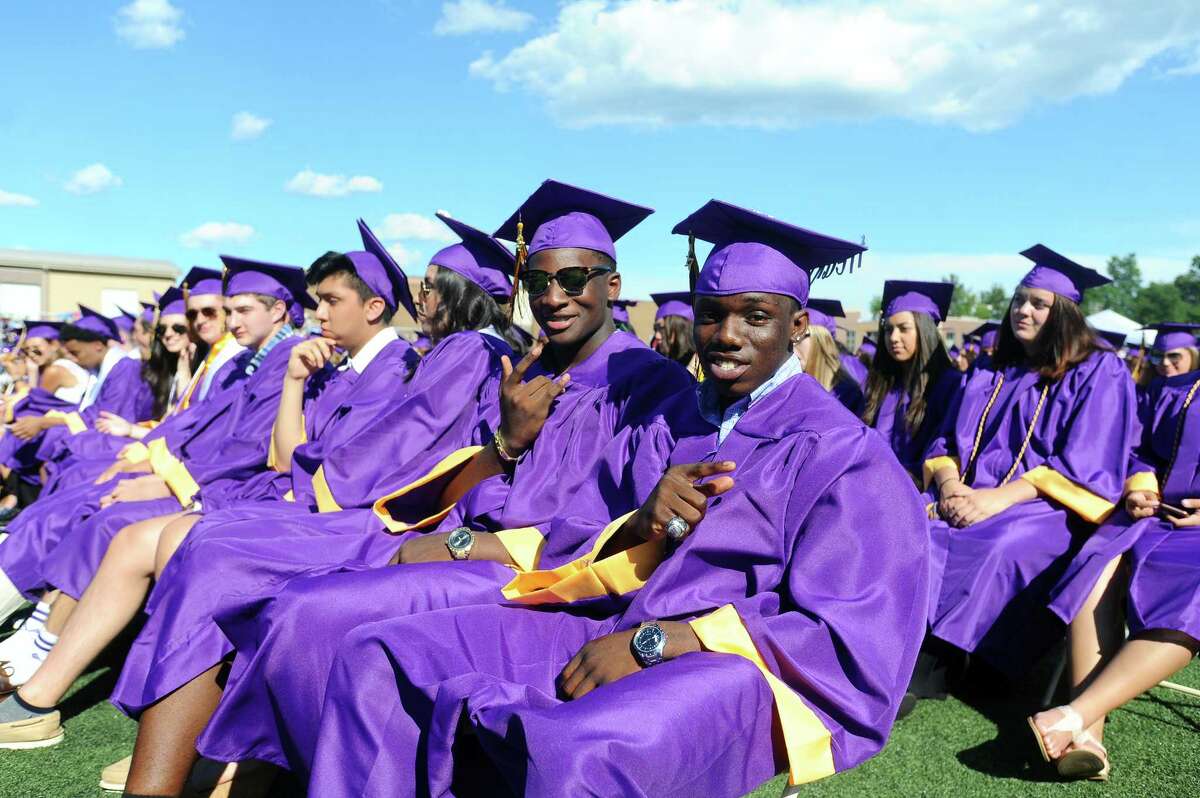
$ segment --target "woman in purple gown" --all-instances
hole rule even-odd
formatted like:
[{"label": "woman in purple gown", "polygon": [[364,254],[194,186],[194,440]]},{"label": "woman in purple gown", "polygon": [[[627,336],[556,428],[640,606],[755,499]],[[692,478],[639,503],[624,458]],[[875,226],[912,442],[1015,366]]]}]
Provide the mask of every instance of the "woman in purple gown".
[{"label": "woman in purple gown", "polygon": [[913,697],[942,695],[945,691],[947,654],[965,650],[1007,674],[1020,674],[1062,635],[1062,627],[1047,609],[1052,588],[1077,556],[1081,546],[1114,509],[1122,494],[1128,453],[1136,439],[1137,423],[1133,384],[1114,353],[1098,346],[1077,305],[1084,290],[1110,281],[1039,244],[1021,254],[1036,263],[1014,293],[1007,322],[1002,327],[991,367],[972,371],[927,452],[923,471],[937,517],[930,521],[936,601],[930,606],[931,637],[913,683]]},{"label": "woman in purple gown", "polygon": [[857,415],[862,413],[864,400],[861,386],[867,373],[858,360],[843,352],[836,338],[837,330],[835,319],[845,316],[840,301],[810,298],[806,306],[809,316],[808,330],[795,349],[795,353],[807,373],[832,394],[851,412]]},{"label": "woman in purple gown", "polygon": [[[1190,528],[1200,525],[1200,408],[1195,400],[1200,384],[1200,370],[1190,370],[1155,381],[1142,404],[1140,444],[1131,453],[1123,506],[1089,539],[1055,591],[1050,607],[1069,627],[1073,699],[1070,704],[1043,712],[1031,719],[1044,755],[1065,778],[1107,779],[1110,763],[1103,742],[1104,716],[1185,666],[1200,647],[1200,541]],[[1193,350],[1196,343],[1187,325],[1170,325],[1171,330],[1159,330],[1165,351]],[[1128,641],[1119,611],[1123,597],[1127,603]]]},{"label": "woman in purple gown", "polygon": [[948,314],[954,284],[889,280],[884,284],[883,303],[878,335],[882,344],[877,351],[866,387],[866,406],[861,417],[883,436],[902,465],[919,482],[925,449],[941,423],[960,382],[960,374],[951,363],[937,326]]}]

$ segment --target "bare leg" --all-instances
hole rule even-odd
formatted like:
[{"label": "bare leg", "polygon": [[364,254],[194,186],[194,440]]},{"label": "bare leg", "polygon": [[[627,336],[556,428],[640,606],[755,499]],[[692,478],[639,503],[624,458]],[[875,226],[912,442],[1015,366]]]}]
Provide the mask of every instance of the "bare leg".
[{"label": "bare leg", "polygon": [[[61,635],[68,621],[78,604],[77,600],[59,592],[56,597],[48,601],[52,607],[45,624],[45,629],[55,635]],[[43,597],[43,601],[48,600]]]},{"label": "bare leg", "polygon": [[146,710],[141,717],[129,777],[126,784],[126,792],[143,795],[178,795],[184,788],[198,755],[195,750],[195,741],[213,714],[222,694],[217,678],[223,666],[217,665],[193,679],[185,685]]},{"label": "bare leg", "polygon": [[155,556],[154,571],[156,579],[161,575],[163,570],[172,556],[185,539],[192,528],[202,517],[197,514],[188,514],[177,517],[165,526],[159,540]]},{"label": "bare leg", "polygon": [[[135,617],[150,588],[154,555],[164,519],[154,518],[127,526],[114,537],[96,575],[67,621],[59,640],[35,675],[19,689],[22,699],[36,706],[50,707],[56,705],[93,660]],[[61,595],[56,605],[68,597]]]},{"label": "bare leg", "polygon": [[[1098,675],[1102,668],[1120,649],[1124,636],[1120,621],[1123,593],[1122,581],[1113,579],[1122,560],[1118,557],[1108,563],[1089,597],[1071,625],[1069,636],[1069,649],[1072,674],[1072,696],[1079,696]],[[1100,741],[1103,737],[1104,717],[1100,716],[1088,729]]]},{"label": "bare leg", "polygon": [[1137,697],[1186,666],[1200,649],[1200,642],[1180,633],[1150,631],[1127,642],[1112,661],[1071,704],[1083,716],[1085,724],[1091,723]]}]

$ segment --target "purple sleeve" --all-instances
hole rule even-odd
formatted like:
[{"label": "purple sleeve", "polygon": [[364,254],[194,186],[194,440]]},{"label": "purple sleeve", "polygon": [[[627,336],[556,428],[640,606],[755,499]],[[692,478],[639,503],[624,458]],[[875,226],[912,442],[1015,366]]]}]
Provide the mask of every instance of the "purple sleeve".
[{"label": "purple sleeve", "polygon": [[123,357],[112,369],[104,381],[94,402],[80,413],[81,418],[90,427],[94,426],[102,411],[112,413],[132,422],[149,420],[153,412],[154,398],[149,385],[141,378],[142,362]]}]

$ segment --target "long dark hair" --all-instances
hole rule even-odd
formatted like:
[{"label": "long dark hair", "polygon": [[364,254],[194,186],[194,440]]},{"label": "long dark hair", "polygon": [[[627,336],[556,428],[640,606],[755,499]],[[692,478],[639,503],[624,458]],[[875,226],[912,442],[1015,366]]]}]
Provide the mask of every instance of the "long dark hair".
[{"label": "long dark hair", "polygon": [[950,366],[949,356],[935,322],[928,313],[912,311],[917,330],[917,347],[913,357],[904,363],[894,360],[886,344],[887,317],[880,316],[878,340],[866,387],[866,405],[861,418],[869,425],[874,425],[883,400],[893,388],[900,387],[910,399],[905,416],[905,425],[910,434],[920,429],[925,417],[927,402],[927,395]]},{"label": "long dark hair", "polygon": [[[156,330],[151,342],[150,356],[142,364],[141,377],[151,389],[154,399],[152,419],[160,419],[170,407],[171,401],[172,382],[176,372],[179,354],[170,352],[163,346],[162,337]],[[195,374],[198,367],[207,355],[209,345],[198,341],[192,361],[190,373]],[[187,385],[181,385],[176,387],[180,393],[186,390]],[[130,421],[139,421],[145,419],[133,419]]]},{"label": "long dark hair", "polygon": [[490,326],[499,332],[517,354],[523,354],[526,348],[525,341],[513,328],[507,314],[497,301],[476,284],[452,270],[435,264],[434,289],[438,292],[440,299],[436,315],[430,319],[431,338],[435,343],[453,333],[468,330],[480,330]]},{"label": "long dark hair", "polygon": [[684,366],[685,368],[689,366],[695,354],[695,347],[693,335],[693,323],[685,317],[677,315],[668,315],[661,318],[662,325],[660,354]]},{"label": "long dark hair", "polygon": [[1038,372],[1045,380],[1056,381],[1098,349],[1095,336],[1077,304],[1071,300],[1056,294],[1049,316],[1038,336],[1036,350],[1033,354],[1027,354],[1012,329],[1011,308],[1016,299],[1015,291],[1009,312],[1000,329],[992,360],[997,369],[1012,365],[1023,365]]}]

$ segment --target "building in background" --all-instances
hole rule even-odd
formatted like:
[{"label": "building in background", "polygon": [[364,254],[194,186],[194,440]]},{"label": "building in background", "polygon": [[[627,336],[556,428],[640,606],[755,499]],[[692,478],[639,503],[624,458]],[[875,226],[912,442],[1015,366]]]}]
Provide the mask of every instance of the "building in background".
[{"label": "building in background", "polygon": [[152,301],[152,292],[165,290],[179,278],[179,269],[169,261],[20,250],[0,249],[0,318],[19,320],[34,318],[65,318],[76,312],[78,304],[83,304],[107,315],[115,315],[119,309],[138,311],[140,301]]}]

